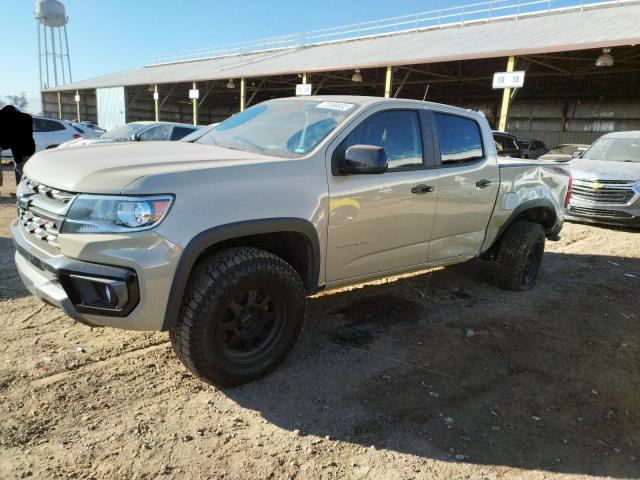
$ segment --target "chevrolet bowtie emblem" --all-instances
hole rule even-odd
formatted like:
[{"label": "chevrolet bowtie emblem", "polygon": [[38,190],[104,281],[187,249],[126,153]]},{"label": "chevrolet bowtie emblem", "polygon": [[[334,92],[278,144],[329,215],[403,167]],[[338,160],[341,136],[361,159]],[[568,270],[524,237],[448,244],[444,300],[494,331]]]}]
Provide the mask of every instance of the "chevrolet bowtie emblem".
[{"label": "chevrolet bowtie emblem", "polygon": [[596,182],[591,183],[591,185],[592,189],[600,189],[604,187],[604,185],[600,183]]}]

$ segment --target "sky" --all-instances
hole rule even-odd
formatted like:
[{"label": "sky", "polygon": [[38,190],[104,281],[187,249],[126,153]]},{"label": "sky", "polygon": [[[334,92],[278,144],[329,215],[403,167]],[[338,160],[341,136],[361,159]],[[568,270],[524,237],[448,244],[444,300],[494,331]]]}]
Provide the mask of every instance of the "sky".
[{"label": "sky", "polygon": [[[472,0],[365,0],[317,0],[313,1],[289,0],[154,0],[62,0],[69,18],[68,29],[72,76],[74,80],[81,80],[130,68],[140,67],[157,57],[198,49],[252,41],[264,38],[397,16],[470,3]],[[26,92],[30,111],[36,113],[40,111],[37,33],[33,0],[0,0],[0,18],[2,34],[0,41],[0,100],[6,102],[6,96]]]}]

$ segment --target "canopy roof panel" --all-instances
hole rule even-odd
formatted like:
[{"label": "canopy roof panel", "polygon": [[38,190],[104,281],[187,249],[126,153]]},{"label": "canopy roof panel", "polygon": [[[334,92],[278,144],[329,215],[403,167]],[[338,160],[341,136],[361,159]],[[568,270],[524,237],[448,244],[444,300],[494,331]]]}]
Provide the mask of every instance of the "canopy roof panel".
[{"label": "canopy roof panel", "polygon": [[407,65],[557,52],[640,44],[640,3],[635,0],[611,5],[591,6],[583,10],[555,11],[527,15],[516,18],[495,19],[490,22],[435,28],[276,50],[225,56],[216,58],[143,67],[101,76],[53,88],[45,91],[61,91],[150,84],[159,84],[235,78],[252,78],[308,72],[322,72],[361,68]]}]

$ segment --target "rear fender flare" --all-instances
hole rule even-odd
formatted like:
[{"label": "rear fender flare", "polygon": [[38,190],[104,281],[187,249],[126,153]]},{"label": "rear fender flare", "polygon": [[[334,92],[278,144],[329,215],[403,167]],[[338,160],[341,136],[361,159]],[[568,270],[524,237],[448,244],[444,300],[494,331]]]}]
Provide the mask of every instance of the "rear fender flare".
[{"label": "rear fender flare", "polygon": [[511,225],[517,219],[528,210],[539,208],[543,208],[548,214],[548,220],[543,226],[545,229],[545,234],[548,236],[558,232],[558,217],[556,207],[549,198],[538,198],[540,199],[529,200],[517,206],[508,218],[499,229],[497,234],[493,243],[485,252],[483,256],[491,257],[496,250],[495,249],[499,247],[502,237]]}]

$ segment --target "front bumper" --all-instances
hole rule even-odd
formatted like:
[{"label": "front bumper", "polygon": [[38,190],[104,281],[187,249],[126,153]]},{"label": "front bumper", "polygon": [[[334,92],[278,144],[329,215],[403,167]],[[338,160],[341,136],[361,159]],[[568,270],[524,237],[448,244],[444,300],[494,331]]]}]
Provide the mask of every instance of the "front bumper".
[{"label": "front bumper", "polygon": [[68,249],[77,253],[73,259],[61,254],[53,255],[32,242],[16,220],[12,225],[11,232],[16,251],[15,262],[24,284],[33,295],[61,309],[74,320],[93,326],[109,326],[134,330],[161,330],[169,291],[181,249],[154,233],[146,233],[136,236],[115,236],[77,235],[67,242]]},{"label": "front bumper", "polygon": [[570,221],[628,227],[640,227],[640,207],[632,208],[628,206],[612,205],[605,205],[577,202],[571,202],[566,211],[565,218]]}]

